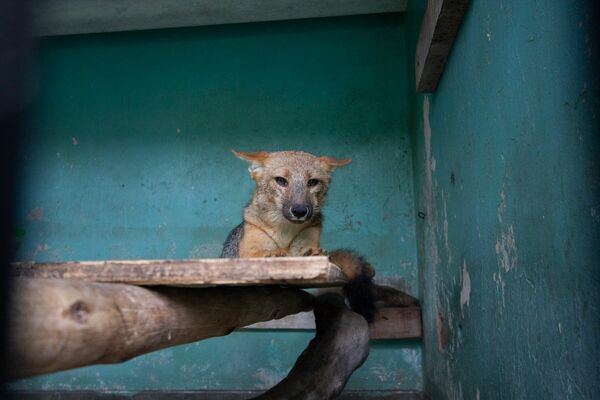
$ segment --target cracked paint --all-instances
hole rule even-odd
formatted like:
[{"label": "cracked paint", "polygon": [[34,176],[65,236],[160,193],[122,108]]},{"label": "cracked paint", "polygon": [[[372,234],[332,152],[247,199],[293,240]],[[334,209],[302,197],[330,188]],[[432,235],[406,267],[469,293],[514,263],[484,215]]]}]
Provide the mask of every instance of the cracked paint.
[{"label": "cracked paint", "polygon": [[503,188],[500,195],[501,200],[498,209],[497,217],[501,227],[501,234],[500,239],[496,241],[495,247],[495,251],[498,257],[499,266],[506,272],[508,272],[517,266],[517,249],[514,232],[514,228],[512,224],[508,224],[504,222],[504,216],[506,205],[505,206],[506,197]]},{"label": "cracked paint", "polygon": [[463,305],[469,305],[471,288],[471,281],[469,273],[467,267],[466,260],[463,260],[462,279],[462,286],[460,294],[460,299],[461,313],[463,310]]},{"label": "cracked paint", "polygon": [[428,225],[428,236],[429,254],[431,258],[431,262],[434,267],[434,275],[436,275],[437,266],[440,262],[438,250],[436,242],[436,225],[433,190],[433,174],[435,163],[431,154],[431,128],[429,120],[430,105],[428,96],[424,96],[423,105],[423,130],[424,138],[425,160],[425,180],[423,188],[423,194]]}]

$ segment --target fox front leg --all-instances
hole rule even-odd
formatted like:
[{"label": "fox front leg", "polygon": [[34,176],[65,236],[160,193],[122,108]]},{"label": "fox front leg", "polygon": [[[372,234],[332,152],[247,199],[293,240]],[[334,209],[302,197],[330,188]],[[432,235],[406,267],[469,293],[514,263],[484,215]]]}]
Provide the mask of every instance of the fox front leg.
[{"label": "fox front leg", "polygon": [[303,249],[302,256],[326,256],[328,255],[327,251],[321,248],[314,248],[311,247]]},{"label": "fox front leg", "polygon": [[300,233],[290,246],[290,255],[297,256],[320,256],[327,255],[327,252],[320,247],[320,226],[314,226],[306,229]]},{"label": "fox front leg", "polygon": [[247,224],[244,227],[244,233],[239,244],[239,258],[260,257],[283,257],[289,255],[289,251],[287,249],[283,249],[277,246],[273,239],[263,231]]}]

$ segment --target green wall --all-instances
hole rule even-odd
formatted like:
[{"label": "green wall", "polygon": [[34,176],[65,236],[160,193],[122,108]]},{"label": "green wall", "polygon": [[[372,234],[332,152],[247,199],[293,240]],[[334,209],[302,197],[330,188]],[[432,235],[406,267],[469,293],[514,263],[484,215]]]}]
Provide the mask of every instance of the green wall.
[{"label": "green wall", "polygon": [[[413,111],[416,210],[426,214],[425,219],[417,219],[417,236],[425,335],[424,342],[426,390],[432,399],[600,399],[600,290],[600,261],[599,121],[598,43],[593,33],[598,23],[592,11],[593,1],[551,1],[541,2],[472,0],[436,94],[414,96]],[[423,1],[407,18],[409,43],[416,39],[419,18],[423,9]]]},{"label": "green wall", "polygon": [[[325,248],[354,247],[369,257],[382,277],[402,278],[407,291],[418,296],[411,149],[410,145],[404,24],[401,15],[390,15],[80,36],[59,37],[39,40],[29,135],[20,159],[22,189],[16,236],[17,260],[49,261],[111,259],[216,257],[229,230],[241,221],[241,211],[253,189],[244,163],[232,156],[228,149],[257,150],[301,149],[320,154],[354,158],[353,164],[337,171],[329,197],[323,242]],[[104,390],[253,389],[268,388],[284,376],[311,337],[311,333],[272,332],[264,333],[241,333],[157,352],[120,365],[91,367],[13,383],[15,389],[57,390]],[[374,342],[368,362],[350,379],[349,389],[421,389],[421,344],[417,341]]]}]

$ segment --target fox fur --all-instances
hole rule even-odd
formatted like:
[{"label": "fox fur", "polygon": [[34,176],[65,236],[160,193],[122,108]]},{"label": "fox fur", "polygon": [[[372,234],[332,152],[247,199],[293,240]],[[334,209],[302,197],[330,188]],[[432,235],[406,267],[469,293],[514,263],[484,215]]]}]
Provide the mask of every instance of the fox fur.
[{"label": "fox fur", "polygon": [[[338,159],[326,156],[316,156],[302,151],[258,152],[244,152],[232,150],[236,156],[249,162],[249,172],[256,185],[254,193],[243,213],[243,222],[231,231],[224,244],[221,257],[231,258],[328,255],[320,246],[320,237],[323,218],[322,211],[334,170],[349,164],[351,159]],[[371,289],[374,270],[363,257],[350,250],[342,249],[330,253],[330,259],[343,270],[350,280],[344,290],[351,308],[371,322],[375,313],[375,300]]]}]

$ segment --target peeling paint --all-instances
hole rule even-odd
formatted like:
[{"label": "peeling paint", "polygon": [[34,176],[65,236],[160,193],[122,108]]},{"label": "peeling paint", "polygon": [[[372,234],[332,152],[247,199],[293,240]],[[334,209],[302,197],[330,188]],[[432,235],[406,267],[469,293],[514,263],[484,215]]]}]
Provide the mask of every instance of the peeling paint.
[{"label": "peeling paint", "polygon": [[496,254],[499,256],[498,260],[501,267],[507,272],[511,270],[516,267],[517,261],[517,249],[514,236],[514,230],[513,225],[508,225],[503,228],[500,240],[497,241],[495,247]]},{"label": "peeling paint", "polygon": [[[503,307],[505,304],[505,288],[506,284],[503,277],[502,272],[503,271],[496,272],[494,272],[493,275],[493,279],[495,283],[496,281],[496,286],[497,292],[500,291]],[[497,310],[501,313],[502,313],[502,309]]]},{"label": "peeling paint", "polygon": [[452,255],[451,249],[449,244],[448,221],[447,207],[445,193],[442,189],[442,195],[443,217],[443,228],[444,242],[447,255],[447,265],[450,269],[453,260]]},{"label": "peeling paint", "polygon": [[[597,377],[598,352],[598,314],[592,304],[599,304],[598,271],[600,226],[599,179],[598,102],[597,65],[589,64],[586,53],[588,41],[597,47],[598,39],[592,34],[593,20],[579,33],[573,29],[587,12],[591,16],[594,1],[531,3],[508,0],[497,2],[471,2],[436,93],[415,96],[417,111],[423,110],[422,120],[415,121],[415,192],[423,196],[419,209],[426,221],[418,221],[425,352],[426,393],[431,399],[593,398],[600,388]],[[418,37],[422,17],[408,12],[407,19],[414,20],[413,37]],[[457,265],[446,266],[447,252],[451,251]],[[435,268],[436,247],[439,251],[440,265]],[[432,170],[433,155],[440,168]],[[570,57],[563,56],[568,47]]]},{"label": "peeling paint", "polygon": [[431,128],[429,120],[430,105],[428,96],[424,96],[423,105],[423,130],[424,138],[425,160],[425,180],[423,188],[423,194],[426,211],[426,215],[428,223],[428,237],[429,253],[434,270],[434,275],[436,275],[437,265],[440,263],[438,250],[436,242],[436,223],[434,203],[433,192],[433,174],[435,162],[432,161],[431,148]]},{"label": "peeling paint", "polygon": [[462,286],[460,294],[460,300],[461,312],[465,303],[468,307],[470,301],[471,281],[469,273],[467,267],[466,260],[463,260],[462,281]]},{"label": "peeling paint", "polygon": [[496,241],[495,247],[495,251],[498,257],[498,262],[501,268],[503,268],[506,273],[516,267],[518,257],[513,225],[504,223],[505,197],[504,189],[501,190],[500,196],[501,200],[498,206],[498,211],[497,216],[501,226],[501,234],[500,239]]}]

